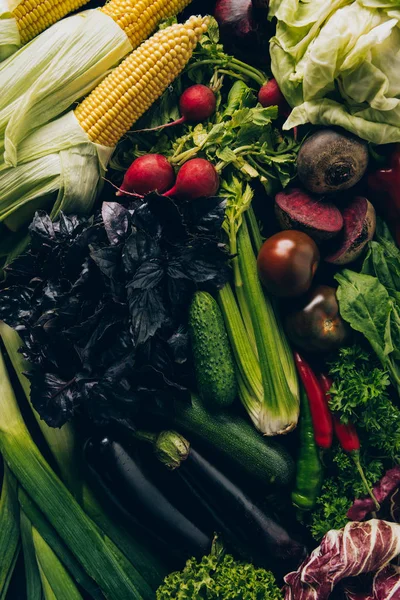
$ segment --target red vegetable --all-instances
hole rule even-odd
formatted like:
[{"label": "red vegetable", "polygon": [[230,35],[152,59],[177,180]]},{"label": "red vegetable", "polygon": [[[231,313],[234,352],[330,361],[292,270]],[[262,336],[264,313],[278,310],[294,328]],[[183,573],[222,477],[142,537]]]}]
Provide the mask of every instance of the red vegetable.
[{"label": "red vegetable", "polygon": [[277,106],[281,109],[287,107],[285,99],[280,89],[276,80],[272,78],[261,87],[258,94],[258,100],[263,107]]},{"label": "red vegetable", "polygon": [[202,84],[196,84],[186,89],[182,94],[179,101],[179,106],[182,117],[172,122],[152,128],[137,130],[138,131],[154,131],[168,127],[182,124],[186,122],[194,123],[198,123],[205,120],[213,115],[216,109],[216,98],[214,92],[208,87]]},{"label": "red vegetable", "polygon": [[179,171],[174,186],[163,195],[169,196],[175,196],[180,199],[194,199],[213,196],[217,193],[219,185],[219,176],[214,166],[207,160],[199,158],[195,158],[186,162]]},{"label": "red vegetable", "polygon": [[155,191],[163,193],[173,185],[175,175],[172,167],[166,158],[159,154],[148,154],[135,159],[126,172],[121,186],[116,193],[117,196],[122,196],[126,191],[128,195],[133,194],[142,196],[148,193]]},{"label": "red vegetable", "polygon": [[257,260],[258,273],[263,286],[271,293],[278,297],[295,297],[304,294],[310,287],[319,263],[320,254],[315,242],[306,234],[300,231],[292,230],[286,230],[275,234],[266,240],[260,249]]},{"label": "red vegetable", "polygon": [[385,217],[389,225],[393,231],[398,245],[400,245],[400,144],[397,144],[391,156],[388,167],[384,169],[380,169],[373,173],[368,178],[368,185],[371,191],[376,193],[377,204],[383,211]]},{"label": "red vegetable", "polygon": [[[376,499],[372,490],[366,479],[360,460],[360,448],[361,446],[357,431],[354,425],[350,423],[346,424],[342,424],[338,415],[333,415],[333,422],[335,434],[342,449],[350,455],[358,471],[368,495],[370,496],[377,511],[380,509],[380,505]],[[319,378],[319,382],[327,401],[327,406],[329,402],[329,392],[333,384],[333,380],[328,376],[324,374],[320,374]]]},{"label": "red vegetable", "polygon": [[298,352],[294,352],[294,357],[297,369],[309,400],[310,407],[314,430],[315,442],[322,449],[328,449],[331,447],[333,438],[333,431],[332,416],[329,410],[326,396],[315,374],[310,366]]}]

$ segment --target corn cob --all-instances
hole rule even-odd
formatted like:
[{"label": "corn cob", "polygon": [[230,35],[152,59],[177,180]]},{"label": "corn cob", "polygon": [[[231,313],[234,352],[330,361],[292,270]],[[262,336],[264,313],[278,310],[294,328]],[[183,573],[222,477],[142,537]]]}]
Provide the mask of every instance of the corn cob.
[{"label": "corn cob", "polygon": [[110,147],[114,146],[140,116],[154,103],[181,72],[191,57],[193,51],[203,33],[207,30],[209,19],[193,16],[185,24],[176,24],[158,32],[132,53],[74,110],[76,118],[92,142]]},{"label": "corn cob", "polygon": [[128,37],[134,49],[153,32],[161,21],[179,13],[189,4],[191,0],[110,0],[100,10],[112,18],[118,24]]},{"label": "corn cob", "polygon": [[56,22],[60,20],[69,13],[74,11],[86,4],[90,0],[22,0],[12,12],[17,24],[22,44],[26,44],[37,35]]}]

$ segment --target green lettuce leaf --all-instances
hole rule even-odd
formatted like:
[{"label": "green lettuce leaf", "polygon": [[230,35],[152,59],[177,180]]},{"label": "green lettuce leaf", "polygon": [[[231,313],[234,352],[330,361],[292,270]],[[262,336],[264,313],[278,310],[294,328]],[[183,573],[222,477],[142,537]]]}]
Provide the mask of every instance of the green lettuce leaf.
[{"label": "green lettuce leaf", "polygon": [[284,125],[285,130],[306,123],[342,127],[371,142],[379,144],[400,141],[400,11],[398,0],[317,0],[306,4],[298,0],[272,0],[270,7],[270,16],[278,19],[276,34],[271,41],[272,71],[293,111]]}]

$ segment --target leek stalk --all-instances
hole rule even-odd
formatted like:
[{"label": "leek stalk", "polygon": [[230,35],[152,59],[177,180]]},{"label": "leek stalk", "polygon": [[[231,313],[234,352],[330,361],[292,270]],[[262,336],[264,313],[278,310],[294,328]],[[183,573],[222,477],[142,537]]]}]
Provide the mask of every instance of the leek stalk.
[{"label": "leek stalk", "polygon": [[38,564],[37,564],[35,548],[32,535],[32,526],[31,522],[22,510],[20,512],[20,525],[22,545],[24,560],[26,587],[26,597],[30,600],[42,600],[43,596],[42,590],[42,586]]},{"label": "leek stalk", "polygon": [[40,573],[45,575],[46,579],[50,586],[56,598],[66,598],[69,600],[83,600],[79,591],[71,577],[50,547],[33,526],[32,531],[32,536]]},{"label": "leek stalk", "polygon": [[76,582],[89,593],[93,600],[102,600],[103,596],[94,582],[86,573],[74,556],[66,546],[40,510],[20,486],[18,493],[18,499],[22,513],[28,521],[36,530],[71,574]]},{"label": "leek stalk", "polygon": [[0,597],[6,597],[8,587],[20,549],[19,509],[17,495],[18,485],[16,479],[5,464],[2,490],[0,502]]},{"label": "leek stalk", "polygon": [[111,548],[105,543],[102,535],[48,465],[30,436],[19,410],[2,355],[0,355],[0,396],[3,400],[0,404],[0,451],[18,481],[35,502],[86,571],[97,583],[105,596],[111,600],[118,600],[152,598],[152,592],[138,572],[134,581],[128,578]]}]

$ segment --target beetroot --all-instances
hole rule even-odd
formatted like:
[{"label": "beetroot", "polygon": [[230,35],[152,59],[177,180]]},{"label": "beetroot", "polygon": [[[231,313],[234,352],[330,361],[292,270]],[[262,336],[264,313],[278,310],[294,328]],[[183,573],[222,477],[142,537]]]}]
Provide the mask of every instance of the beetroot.
[{"label": "beetroot", "polygon": [[355,197],[342,211],[344,223],[342,233],[335,244],[333,252],[324,258],[326,262],[338,265],[343,265],[351,262],[357,259],[362,253],[366,245],[374,236],[376,225],[376,217],[374,208],[370,202],[364,197]]},{"label": "beetroot", "polygon": [[136,194],[142,196],[148,193],[156,191],[163,193],[173,185],[175,175],[172,167],[166,158],[159,154],[148,154],[135,159],[126,172],[121,186],[116,193],[117,196],[121,196],[127,191],[127,195],[132,194]]},{"label": "beetroot", "polygon": [[180,110],[182,117],[172,122],[152,128],[139,130],[136,131],[153,131],[185,123],[185,122],[198,123],[205,120],[213,115],[216,109],[216,97],[213,91],[207,86],[200,84],[196,84],[186,89],[182,94],[179,101]]},{"label": "beetroot", "polygon": [[333,129],[321,129],[306,139],[300,149],[297,160],[297,167],[298,175],[305,188],[313,193],[324,194],[332,193],[351,188],[360,180],[366,171],[369,157],[367,143],[359,138],[347,132],[343,132]]},{"label": "beetroot", "polygon": [[196,158],[188,161],[182,166],[178,173],[175,184],[169,191],[165,192],[165,196],[175,196],[180,199],[194,199],[212,196],[217,193],[219,185],[219,176],[214,166],[207,160],[200,158]]},{"label": "beetroot", "polygon": [[284,191],[277,194],[275,200],[275,212],[282,229],[294,229],[302,231],[306,233],[316,241],[322,241],[332,238],[340,232],[343,226],[343,218],[341,212],[335,205],[330,202],[309,194],[298,188],[293,188]]},{"label": "beetroot", "polygon": [[258,94],[258,100],[263,107],[277,106],[281,109],[287,107],[285,99],[280,89],[276,80],[272,78],[261,87]]}]

